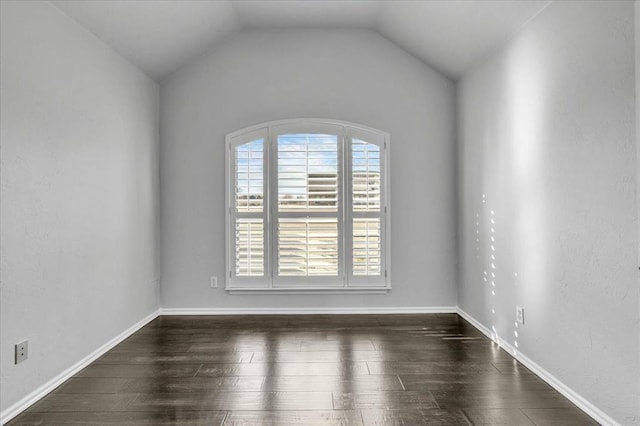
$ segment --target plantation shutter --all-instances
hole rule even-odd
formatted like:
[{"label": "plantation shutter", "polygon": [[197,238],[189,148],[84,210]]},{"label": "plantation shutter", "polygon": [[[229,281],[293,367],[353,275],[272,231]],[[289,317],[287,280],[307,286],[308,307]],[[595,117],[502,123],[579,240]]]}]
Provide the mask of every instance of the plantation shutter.
[{"label": "plantation shutter", "polygon": [[385,229],[386,204],[384,179],[386,142],[383,136],[358,129],[348,128],[347,133],[347,182],[349,197],[349,219],[346,224],[347,250],[347,265],[349,273],[349,282],[353,285],[384,285],[387,281],[387,273],[385,261],[386,246]]},{"label": "plantation shutter", "polygon": [[268,129],[260,130],[240,135],[232,139],[229,145],[229,172],[232,177],[233,184],[227,189],[231,191],[230,197],[233,201],[230,208],[231,228],[228,232],[229,236],[228,242],[233,259],[232,267],[229,272],[231,283],[253,287],[268,286],[269,278],[267,257],[268,249],[267,239],[268,231],[268,215],[267,160]]},{"label": "plantation shutter", "polygon": [[342,209],[341,194],[342,130],[339,126],[321,125],[289,126],[277,126],[273,132],[273,155],[274,184],[277,200],[274,212],[274,285],[313,287],[317,285],[343,286],[343,244],[341,240],[341,221]]}]

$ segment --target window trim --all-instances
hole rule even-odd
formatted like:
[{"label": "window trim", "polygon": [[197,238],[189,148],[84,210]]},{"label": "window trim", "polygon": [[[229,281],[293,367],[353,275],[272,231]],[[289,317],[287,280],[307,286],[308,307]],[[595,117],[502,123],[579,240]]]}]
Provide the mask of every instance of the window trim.
[{"label": "window trim", "polygon": [[[282,294],[386,293],[391,289],[390,246],[389,165],[389,134],[373,128],[344,121],[328,119],[299,118],[266,122],[241,129],[226,136],[225,187],[225,289],[231,294],[259,294],[267,292]],[[338,136],[339,166],[339,208],[335,215],[338,219],[338,230],[341,259],[339,259],[340,271],[334,282],[327,284],[328,280],[301,279],[302,284],[295,284],[295,279],[289,280],[276,277],[277,238],[273,223],[277,216],[277,200],[274,201],[278,175],[271,170],[276,166],[277,138],[279,134],[290,134],[292,130],[304,133],[333,128]],[[352,268],[353,256],[350,242],[353,238],[346,235],[352,230],[352,218],[368,217],[366,213],[355,213],[351,211],[352,200],[350,187],[352,180],[351,139],[360,139],[380,146],[380,157],[381,189],[380,212],[368,215],[381,218],[381,273],[379,281],[372,276],[354,276]],[[264,146],[263,155],[263,213],[237,213],[235,206],[235,147],[257,139],[263,139]],[[234,279],[235,263],[235,225],[237,217],[262,217],[264,241],[264,276]],[[283,285],[288,281],[294,284]]]}]

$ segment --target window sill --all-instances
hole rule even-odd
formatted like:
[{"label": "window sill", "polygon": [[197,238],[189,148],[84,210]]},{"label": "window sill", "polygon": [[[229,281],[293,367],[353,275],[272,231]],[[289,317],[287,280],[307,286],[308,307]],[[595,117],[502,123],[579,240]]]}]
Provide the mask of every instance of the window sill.
[{"label": "window sill", "polygon": [[266,294],[309,294],[313,295],[318,294],[386,294],[391,290],[391,286],[385,287],[369,287],[335,288],[251,288],[224,288],[231,295]]}]

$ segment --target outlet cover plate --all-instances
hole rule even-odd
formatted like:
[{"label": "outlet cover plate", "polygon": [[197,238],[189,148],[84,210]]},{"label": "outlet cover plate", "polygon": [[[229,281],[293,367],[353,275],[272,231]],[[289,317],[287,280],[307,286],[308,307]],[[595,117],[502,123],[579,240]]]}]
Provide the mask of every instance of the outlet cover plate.
[{"label": "outlet cover plate", "polygon": [[15,345],[15,364],[18,364],[28,359],[28,340],[25,340]]},{"label": "outlet cover plate", "polygon": [[524,308],[520,306],[516,306],[516,318],[517,322],[523,325],[524,325]]}]

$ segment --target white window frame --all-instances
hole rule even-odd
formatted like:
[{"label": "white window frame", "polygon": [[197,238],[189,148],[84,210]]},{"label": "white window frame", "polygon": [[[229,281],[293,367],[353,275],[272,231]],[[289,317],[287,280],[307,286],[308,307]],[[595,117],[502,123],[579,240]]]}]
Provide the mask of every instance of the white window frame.
[{"label": "white window frame", "polygon": [[[389,134],[369,127],[343,121],[323,119],[290,119],[264,123],[236,131],[226,136],[225,204],[226,210],[226,290],[233,294],[260,293],[387,293],[391,288],[390,253],[389,160]],[[338,211],[334,213],[286,213],[278,211],[277,188],[277,146],[278,136],[293,133],[313,133],[334,134],[338,135]],[[277,277],[277,257],[278,249],[277,226],[279,217],[336,217],[338,221],[338,275],[333,277]],[[380,146],[381,195],[379,212],[352,212],[352,139],[358,139]],[[235,206],[235,187],[236,183],[235,160],[236,146],[259,139],[264,140],[263,165],[263,212],[237,212]],[[352,268],[352,219],[369,217],[380,217],[381,251],[380,276],[354,276]],[[236,218],[262,218],[264,241],[264,276],[235,276],[235,234]]]}]

